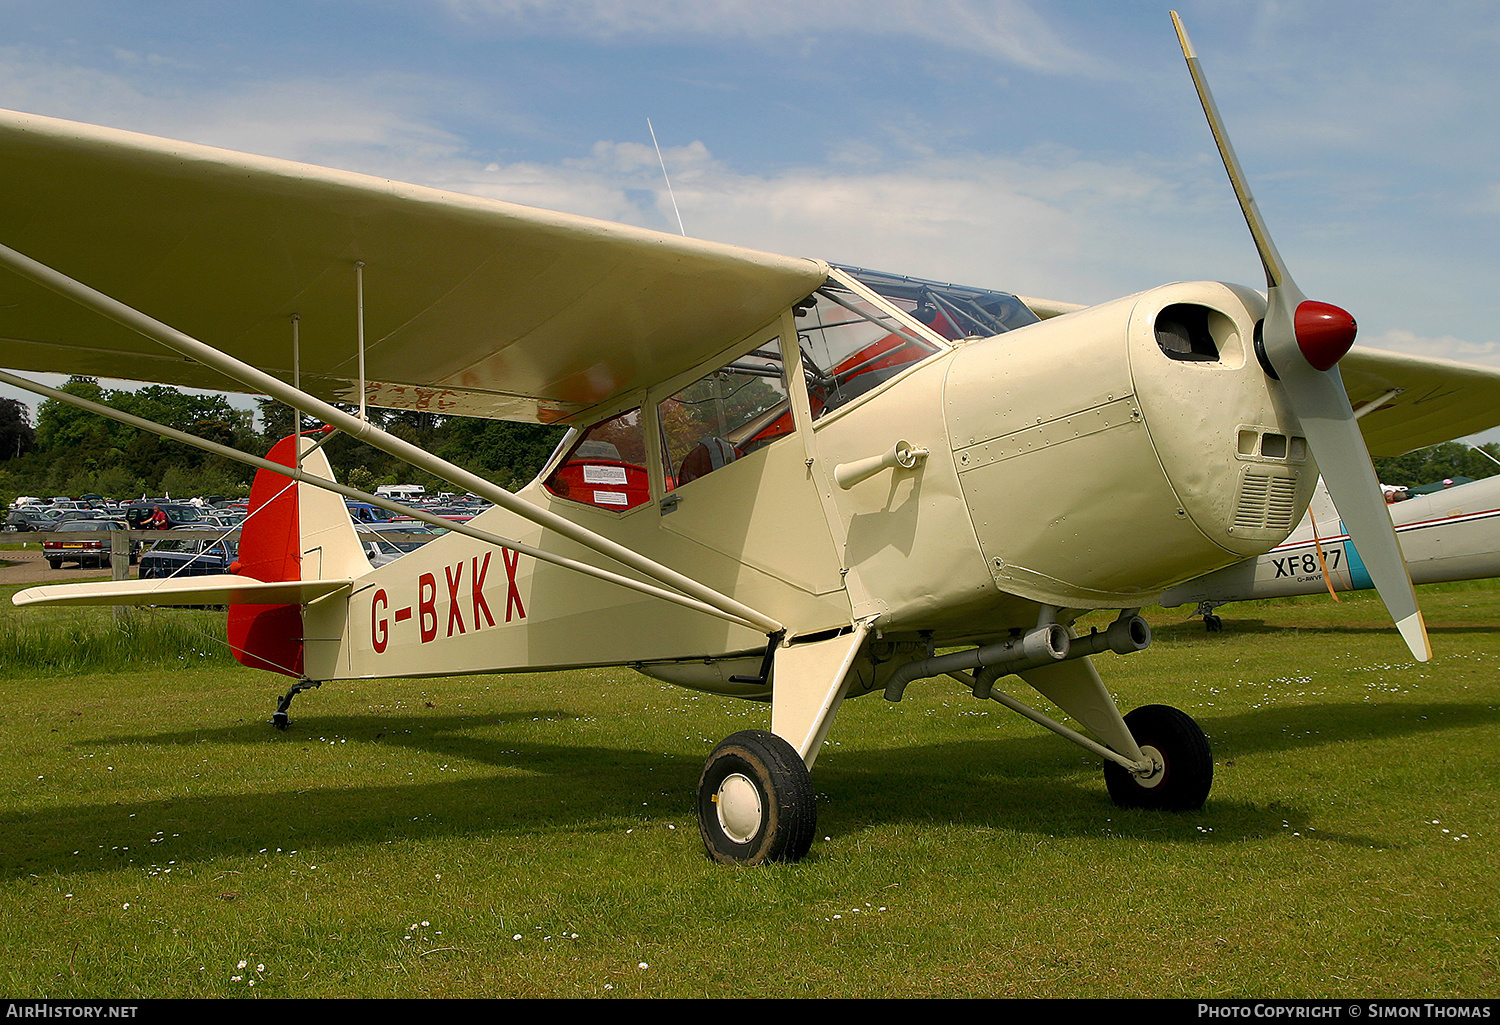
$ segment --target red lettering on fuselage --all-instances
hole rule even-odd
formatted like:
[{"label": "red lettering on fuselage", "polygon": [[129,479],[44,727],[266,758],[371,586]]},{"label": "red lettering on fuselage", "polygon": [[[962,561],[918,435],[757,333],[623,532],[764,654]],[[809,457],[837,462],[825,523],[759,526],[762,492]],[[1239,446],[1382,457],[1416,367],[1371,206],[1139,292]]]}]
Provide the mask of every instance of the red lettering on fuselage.
[{"label": "red lettering on fuselage", "polygon": [[426,643],[434,639],[437,634],[437,619],[435,604],[437,590],[435,578],[432,574],[422,574],[418,580],[419,598],[418,604],[419,616],[419,629],[421,642]]},{"label": "red lettering on fuselage", "polygon": [[495,621],[483,596],[482,591],[492,552],[485,552],[482,563],[477,556],[472,560],[471,583],[471,593],[473,609],[472,617],[476,629],[480,628],[481,611],[488,626],[495,626]]},{"label": "red lettering on fuselage", "polygon": [[379,615],[378,609],[384,609],[388,604],[388,598],[384,589],[378,589],[375,594],[372,603],[372,646],[377,653],[383,653],[387,647],[389,634],[387,621],[384,617]]},{"label": "red lettering on fuselage", "polygon": [[454,569],[444,568],[447,585],[449,601],[449,613],[447,627],[447,636],[453,637],[455,622],[460,635],[465,632],[465,628],[458,599],[459,586],[462,576],[463,564],[461,561]]},{"label": "red lettering on fuselage", "polygon": [[[392,602],[385,588],[377,589],[371,601],[371,643],[375,653],[384,653],[390,644],[392,629],[416,617],[420,642],[424,644],[438,639],[440,630],[437,603],[439,590],[435,573],[423,573],[417,578],[417,603],[392,610],[391,619],[386,616]],[[461,593],[464,588],[464,561],[443,566],[447,597],[447,620],[445,636],[463,635],[470,629],[478,630],[498,625],[484,592],[492,551],[469,559],[468,591],[471,616],[466,624],[462,611]],[[501,552],[506,574],[506,624],[527,617],[518,583],[519,553],[502,547]]]},{"label": "red lettering on fuselage", "polygon": [[507,574],[507,591],[506,622],[510,622],[512,618],[512,608],[516,611],[518,618],[524,619],[526,614],[516,582],[516,573],[520,554],[509,549],[502,549],[502,556]]}]

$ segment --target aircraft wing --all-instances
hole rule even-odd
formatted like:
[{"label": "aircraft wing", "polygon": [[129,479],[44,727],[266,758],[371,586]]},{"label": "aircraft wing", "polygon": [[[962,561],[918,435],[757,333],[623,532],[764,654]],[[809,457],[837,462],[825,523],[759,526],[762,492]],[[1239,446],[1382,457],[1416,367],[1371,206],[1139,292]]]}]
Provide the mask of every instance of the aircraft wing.
[{"label": "aircraft wing", "polygon": [[1358,412],[1372,401],[1378,404],[1360,416],[1359,425],[1372,458],[1393,456],[1482,431],[1500,424],[1500,369],[1485,367],[1356,346],[1338,364],[1352,407]]},{"label": "aircraft wing", "polygon": [[[0,111],[0,243],[285,381],[293,380],[293,316],[299,319],[301,387],[324,400],[358,401],[358,262],[362,269],[367,400],[373,405],[551,423],[696,365],[745,337],[824,282],[827,265],[350,173],[19,113]],[[9,369],[88,375],[235,391],[241,386],[29,281],[0,271],[0,364]]]}]

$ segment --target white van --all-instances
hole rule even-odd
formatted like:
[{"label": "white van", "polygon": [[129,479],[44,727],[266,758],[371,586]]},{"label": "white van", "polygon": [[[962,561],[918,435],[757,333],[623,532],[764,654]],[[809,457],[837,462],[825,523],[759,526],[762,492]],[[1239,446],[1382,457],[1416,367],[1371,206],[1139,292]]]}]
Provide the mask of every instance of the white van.
[{"label": "white van", "polygon": [[375,493],[377,497],[389,498],[395,501],[410,502],[422,499],[425,495],[425,489],[417,485],[381,485],[376,488]]}]

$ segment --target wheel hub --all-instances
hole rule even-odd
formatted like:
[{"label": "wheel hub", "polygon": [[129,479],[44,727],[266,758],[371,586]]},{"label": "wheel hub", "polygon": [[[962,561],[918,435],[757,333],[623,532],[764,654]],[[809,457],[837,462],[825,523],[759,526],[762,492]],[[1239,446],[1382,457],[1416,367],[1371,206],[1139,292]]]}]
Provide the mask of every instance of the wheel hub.
[{"label": "wheel hub", "polygon": [[732,773],[723,780],[714,796],[714,800],[719,824],[725,835],[735,843],[747,843],[755,837],[761,826],[763,807],[759,790],[751,780],[743,774]]},{"label": "wheel hub", "polygon": [[1149,771],[1135,773],[1135,782],[1140,786],[1147,789],[1152,789],[1162,783],[1165,777],[1165,762],[1161,753],[1156,747],[1148,745],[1140,745],[1140,749],[1144,758],[1148,760],[1151,764]]}]

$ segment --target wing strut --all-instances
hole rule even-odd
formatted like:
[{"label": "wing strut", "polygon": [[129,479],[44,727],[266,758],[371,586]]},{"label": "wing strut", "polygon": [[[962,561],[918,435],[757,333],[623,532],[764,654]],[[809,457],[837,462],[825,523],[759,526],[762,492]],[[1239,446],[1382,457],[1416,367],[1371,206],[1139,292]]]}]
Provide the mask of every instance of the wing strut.
[{"label": "wing strut", "polygon": [[473,527],[467,523],[449,520],[420,509],[361,491],[294,468],[243,452],[28,380],[0,370],[0,382],[24,389],[206,451],[262,469],[363,502],[504,548],[568,569],[653,596],[751,628],[758,628],[759,624],[688,597]]},{"label": "wing strut", "polygon": [[245,385],[250,391],[263,393],[352,436],[581,545],[769,635],[785,628],[771,617],[563,517],[520,498],[488,480],[455,465],[222,352],[4,245],[0,245],[0,262],[22,276]]}]

